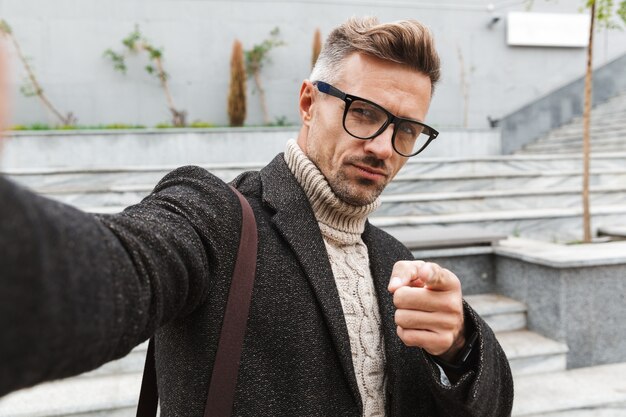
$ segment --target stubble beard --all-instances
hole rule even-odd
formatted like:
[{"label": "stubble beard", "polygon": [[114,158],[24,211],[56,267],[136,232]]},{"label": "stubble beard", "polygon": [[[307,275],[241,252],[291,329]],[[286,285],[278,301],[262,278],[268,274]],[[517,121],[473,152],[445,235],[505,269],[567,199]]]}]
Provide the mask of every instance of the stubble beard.
[{"label": "stubble beard", "polygon": [[[306,153],[308,159],[315,165],[325,178],[334,194],[342,201],[353,206],[362,206],[370,204],[374,202],[382,192],[386,186],[388,182],[378,183],[364,178],[356,179],[350,179],[342,169],[333,174],[332,167],[328,166],[328,172],[324,172],[323,165],[319,161],[325,157],[319,154],[316,148],[308,146]],[[365,157],[363,162],[367,165],[379,167],[384,166],[384,162],[373,158]],[[357,162],[358,158],[354,158],[353,162]]]},{"label": "stubble beard", "polygon": [[[356,180],[349,179],[341,169],[334,176],[326,178],[332,191],[341,201],[354,206],[362,206],[371,204],[377,199],[384,189],[387,184],[378,184],[370,180],[361,178]],[[355,180],[357,184],[354,184]]]}]

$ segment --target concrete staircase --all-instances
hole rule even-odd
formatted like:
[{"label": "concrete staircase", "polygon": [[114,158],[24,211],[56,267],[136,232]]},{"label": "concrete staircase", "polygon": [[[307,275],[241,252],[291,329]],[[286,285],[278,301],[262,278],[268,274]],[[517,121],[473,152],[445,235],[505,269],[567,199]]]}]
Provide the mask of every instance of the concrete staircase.
[{"label": "concrete staircase", "polygon": [[514,377],[539,373],[562,371],[566,370],[566,356],[568,349],[565,344],[549,339],[527,329],[526,314],[526,306],[522,303],[497,294],[465,295],[466,301],[475,309],[494,331],[509,361]]},{"label": "concrete staircase", "polygon": [[[596,107],[592,112],[590,134],[591,151],[601,153],[626,152],[626,93],[623,93]],[[582,117],[578,117],[570,123],[552,131],[546,136],[520,150],[518,154],[543,154],[582,153],[582,138],[583,126]]]},{"label": "concrete staircase", "polygon": [[623,376],[626,372],[626,363],[622,363],[569,370],[566,369],[567,346],[526,329],[526,307],[523,303],[495,294],[465,296],[468,302],[487,322],[494,331],[509,360],[514,379],[515,395],[512,417],[626,417],[626,380]]},{"label": "concrete staircase", "polygon": [[[554,241],[568,241],[580,239],[581,209],[580,198],[582,162],[579,155],[513,155],[505,156],[464,159],[453,158],[439,159],[418,158],[410,161],[400,174],[388,187],[382,197],[382,204],[372,218],[372,223],[384,227],[411,226],[469,226],[505,234]],[[138,168],[124,167],[85,170],[63,169],[34,169],[12,170],[7,175],[45,195],[89,211],[108,213],[121,211],[124,207],[138,202],[150,192],[158,180],[175,167],[163,166]],[[594,228],[607,227],[623,224],[623,219],[626,215],[626,152],[594,155],[591,165],[591,204]],[[261,164],[212,164],[204,167],[227,181],[244,170],[259,169]]]},{"label": "concrete staircase", "polygon": [[0,399],[0,417],[46,417],[61,416],[84,417],[131,417],[135,416],[147,346],[146,342],[137,347],[124,358],[108,363],[93,371],[74,377],[42,384],[37,386],[12,393]]}]

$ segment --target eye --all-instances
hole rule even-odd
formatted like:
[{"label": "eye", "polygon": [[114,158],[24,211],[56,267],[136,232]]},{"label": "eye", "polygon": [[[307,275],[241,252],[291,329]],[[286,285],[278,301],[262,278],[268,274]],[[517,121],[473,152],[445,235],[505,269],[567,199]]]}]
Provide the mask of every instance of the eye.
[{"label": "eye", "polygon": [[353,115],[360,118],[372,120],[376,118],[376,116],[375,112],[368,108],[355,106],[352,106],[350,110]]},{"label": "eye", "polygon": [[404,123],[400,127],[400,131],[404,134],[413,137],[417,136],[417,130],[414,125],[412,125]]}]

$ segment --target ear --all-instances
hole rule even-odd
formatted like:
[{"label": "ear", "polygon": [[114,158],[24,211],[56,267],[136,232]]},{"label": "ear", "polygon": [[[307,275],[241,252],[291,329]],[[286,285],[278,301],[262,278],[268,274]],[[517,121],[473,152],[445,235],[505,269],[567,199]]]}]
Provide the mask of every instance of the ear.
[{"label": "ear", "polygon": [[315,87],[309,80],[305,80],[302,84],[300,92],[299,103],[299,110],[302,124],[308,126],[312,118],[313,106],[315,98]]}]

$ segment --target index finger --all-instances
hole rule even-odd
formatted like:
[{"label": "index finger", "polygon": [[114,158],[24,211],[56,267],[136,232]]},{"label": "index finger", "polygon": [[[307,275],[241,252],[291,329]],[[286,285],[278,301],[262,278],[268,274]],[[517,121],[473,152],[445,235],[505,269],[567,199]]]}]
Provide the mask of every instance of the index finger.
[{"label": "index finger", "polygon": [[419,279],[423,282],[425,287],[431,290],[438,291],[447,291],[455,288],[460,284],[458,278],[450,271],[434,263],[425,263],[419,271]]},{"label": "index finger", "polygon": [[403,286],[420,287],[425,287],[432,290],[440,291],[444,291],[455,288],[458,283],[458,279],[453,273],[437,264],[419,260],[415,261],[403,261],[397,262],[394,266],[391,279],[389,285],[389,291],[393,293],[399,288]]}]

